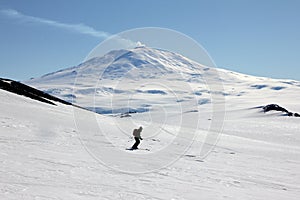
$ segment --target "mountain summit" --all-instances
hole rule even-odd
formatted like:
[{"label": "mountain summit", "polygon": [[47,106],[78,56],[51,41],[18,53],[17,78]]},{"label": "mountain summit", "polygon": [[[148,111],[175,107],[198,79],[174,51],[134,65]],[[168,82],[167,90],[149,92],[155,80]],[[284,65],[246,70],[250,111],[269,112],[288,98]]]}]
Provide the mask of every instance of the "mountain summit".
[{"label": "mountain summit", "polygon": [[[173,92],[178,93],[175,101],[183,101],[180,96],[183,94],[193,94],[193,88],[188,84],[197,83],[202,83],[196,87],[207,90],[203,76],[205,74],[211,76],[209,72],[210,68],[206,67],[179,54],[168,51],[151,48],[144,46],[139,46],[133,49],[126,49],[114,50],[100,57],[95,57],[82,63],[77,66],[65,69],[55,72],[47,74],[39,78],[33,79],[26,83],[37,87],[53,95],[58,96],[68,101],[74,102],[86,107],[92,107],[91,98],[98,97],[103,104],[110,102],[109,98],[114,94],[114,98],[118,98],[121,102],[128,98],[128,95],[137,94],[144,95],[140,98],[147,98],[146,94],[156,95],[160,94],[164,98],[168,99]],[[143,103],[139,103],[133,107],[140,107]],[[191,97],[185,97],[188,99]]]},{"label": "mountain summit", "polygon": [[99,57],[95,57],[80,64],[80,65],[62,70],[52,73],[47,74],[39,78],[31,80],[31,83],[58,82],[65,81],[73,78],[77,76],[90,76],[99,75],[104,76],[101,78],[107,78],[112,79],[119,78],[123,76],[131,70],[136,69],[142,70],[144,74],[145,73],[153,74],[154,72],[159,74],[156,75],[162,75],[159,73],[194,73],[195,70],[206,69],[204,66],[189,59],[179,54],[168,51],[151,48],[144,46],[138,46],[137,48],[125,50],[125,49],[111,51],[103,56]]}]

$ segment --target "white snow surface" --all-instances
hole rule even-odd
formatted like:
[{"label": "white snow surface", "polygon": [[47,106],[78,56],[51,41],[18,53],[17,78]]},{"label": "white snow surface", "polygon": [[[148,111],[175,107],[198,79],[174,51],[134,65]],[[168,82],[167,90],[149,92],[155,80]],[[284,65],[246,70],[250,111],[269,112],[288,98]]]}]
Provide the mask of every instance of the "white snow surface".
[{"label": "white snow surface", "polygon": [[[300,112],[300,82],[291,80],[279,80],[245,75],[220,69],[217,76],[213,69],[203,66],[175,53],[143,47],[130,50],[119,50],[111,52],[103,57],[90,60],[78,66],[50,74],[27,82],[29,84],[80,105],[107,114],[102,115],[78,108],[57,103],[56,107],[8,92],[0,90],[0,199],[148,199],[190,200],[207,199],[279,199],[300,199],[300,118],[286,116],[279,112],[264,113],[257,107],[271,103],[277,103],[293,112]],[[207,137],[214,132],[208,132],[213,125],[214,114],[224,112],[222,105],[213,113],[213,104],[223,104],[226,112],[222,131],[217,134],[217,141],[209,144],[213,147],[205,157],[200,154]],[[133,143],[131,136],[132,130],[142,124],[144,128],[142,134],[143,140],[138,151],[126,151]],[[129,108],[138,113],[130,113],[131,117],[119,117]],[[221,82],[224,88],[220,91],[211,90]],[[224,98],[218,101],[211,95],[215,93]]]}]

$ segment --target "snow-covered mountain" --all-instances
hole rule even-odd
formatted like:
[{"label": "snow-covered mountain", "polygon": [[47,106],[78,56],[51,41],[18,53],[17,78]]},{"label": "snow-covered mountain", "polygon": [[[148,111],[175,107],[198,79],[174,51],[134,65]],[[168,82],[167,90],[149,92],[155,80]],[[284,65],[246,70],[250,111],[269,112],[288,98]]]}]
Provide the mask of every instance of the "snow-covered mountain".
[{"label": "snow-covered mountain", "polygon": [[[27,82],[31,85],[35,86],[51,94],[56,95],[67,100],[72,101],[87,107],[93,106],[90,101],[95,98],[103,105],[98,110],[110,110],[109,105],[107,105],[112,95],[116,98],[122,98],[127,99],[128,95],[139,94],[146,98],[146,94],[158,94],[168,96],[168,89],[163,87],[171,86],[170,90],[183,92],[182,84],[187,86],[187,82],[197,81],[198,82],[204,81],[201,77],[204,71],[209,69],[182,56],[171,52],[143,47],[127,50],[120,50],[112,51],[102,57],[97,57],[89,60],[77,66],[42,76],[41,78],[34,79]],[[134,105],[138,107],[142,105]]]},{"label": "snow-covered mountain", "polygon": [[293,109],[294,103],[298,102],[300,98],[296,91],[299,91],[300,86],[300,82],[291,80],[278,80],[267,78],[250,76],[226,70],[210,68],[195,62],[181,55],[171,52],[142,46],[133,49],[125,50],[114,50],[101,57],[95,57],[77,66],[61,70],[26,82],[30,85],[34,86],[53,95],[89,108],[93,107],[97,112],[105,114],[114,112],[118,113],[127,110],[141,111],[150,110],[155,111],[154,105],[160,106],[164,104],[173,105],[178,108],[178,102],[184,105],[189,105],[187,110],[198,110],[199,106],[204,107],[210,104],[212,100],[212,94],[217,94],[226,98],[227,102],[232,102],[233,106],[240,105],[245,103],[246,107],[261,105],[275,101],[289,106]]},{"label": "snow-covered mountain", "polygon": [[[279,80],[250,76],[225,70],[206,67],[175,53],[144,47],[134,49],[112,51],[102,57],[96,57],[77,66],[49,74],[26,82],[53,95],[108,115],[102,115],[58,102],[54,105],[41,102],[0,89],[0,192],[0,199],[167,199],[186,199],[190,200],[207,199],[291,199],[299,199],[300,193],[300,157],[299,118],[288,117],[286,113],[274,111],[264,113],[261,106],[271,103],[278,103],[290,111],[300,112],[300,82],[291,80]],[[144,127],[142,134],[144,139],[140,145],[141,151],[126,151],[133,143],[132,130],[140,125]]]}]

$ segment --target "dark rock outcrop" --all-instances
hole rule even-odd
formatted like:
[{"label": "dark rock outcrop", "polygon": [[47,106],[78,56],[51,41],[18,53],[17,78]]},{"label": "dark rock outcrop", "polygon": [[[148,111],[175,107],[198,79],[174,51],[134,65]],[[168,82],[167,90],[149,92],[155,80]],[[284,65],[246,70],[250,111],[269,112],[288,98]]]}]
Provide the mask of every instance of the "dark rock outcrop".
[{"label": "dark rock outcrop", "polygon": [[295,115],[291,112],[286,113],[289,115],[287,116],[291,116]]},{"label": "dark rock outcrop", "polygon": [[292,116],[296,117],[300,117],[300,115],[297,113],[295,113],[291,112],[284,108],[276,104],[268,104],[270,105],[263,106],[262,109],[263,109],[265,113],[271,111],[280,111],[286,113],[288,117],[289,116],[292,117]]},{"label": "dark rock outcrop", "polygon": [[279,111],[283,112],[288,113],[289,111],[282,107],[276,104],[270,104],[263,107],[264,112],[268,112],[273,110],[275,111]]},{"label": "dark rock outcrop", "polygon": [[35,100],[53,105],[57,105],[53,102],[59,102],[63,104],[69,105],[73,105],[71,103],[67,102],[56,97],[50,95],[44,92],[31,87],[16,81],[12,81],[14,80],[0,78],[0,89],[2,89],[16,94],[25,96]]}]

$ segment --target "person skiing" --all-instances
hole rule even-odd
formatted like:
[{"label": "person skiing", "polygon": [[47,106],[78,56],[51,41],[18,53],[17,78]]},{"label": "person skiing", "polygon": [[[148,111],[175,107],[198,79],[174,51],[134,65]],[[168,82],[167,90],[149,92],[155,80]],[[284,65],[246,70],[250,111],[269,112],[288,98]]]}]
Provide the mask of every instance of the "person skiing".
[{"label": "person skiing", "polygon": [[143,140],[141,136],[141,133],[143,129],[141,125],[139,128],[140,129],[134,129],[133,132],[133,137],[134,135],[135,142],[131,149],[138,149],[138,145],[140,144],[140,140]]}]

